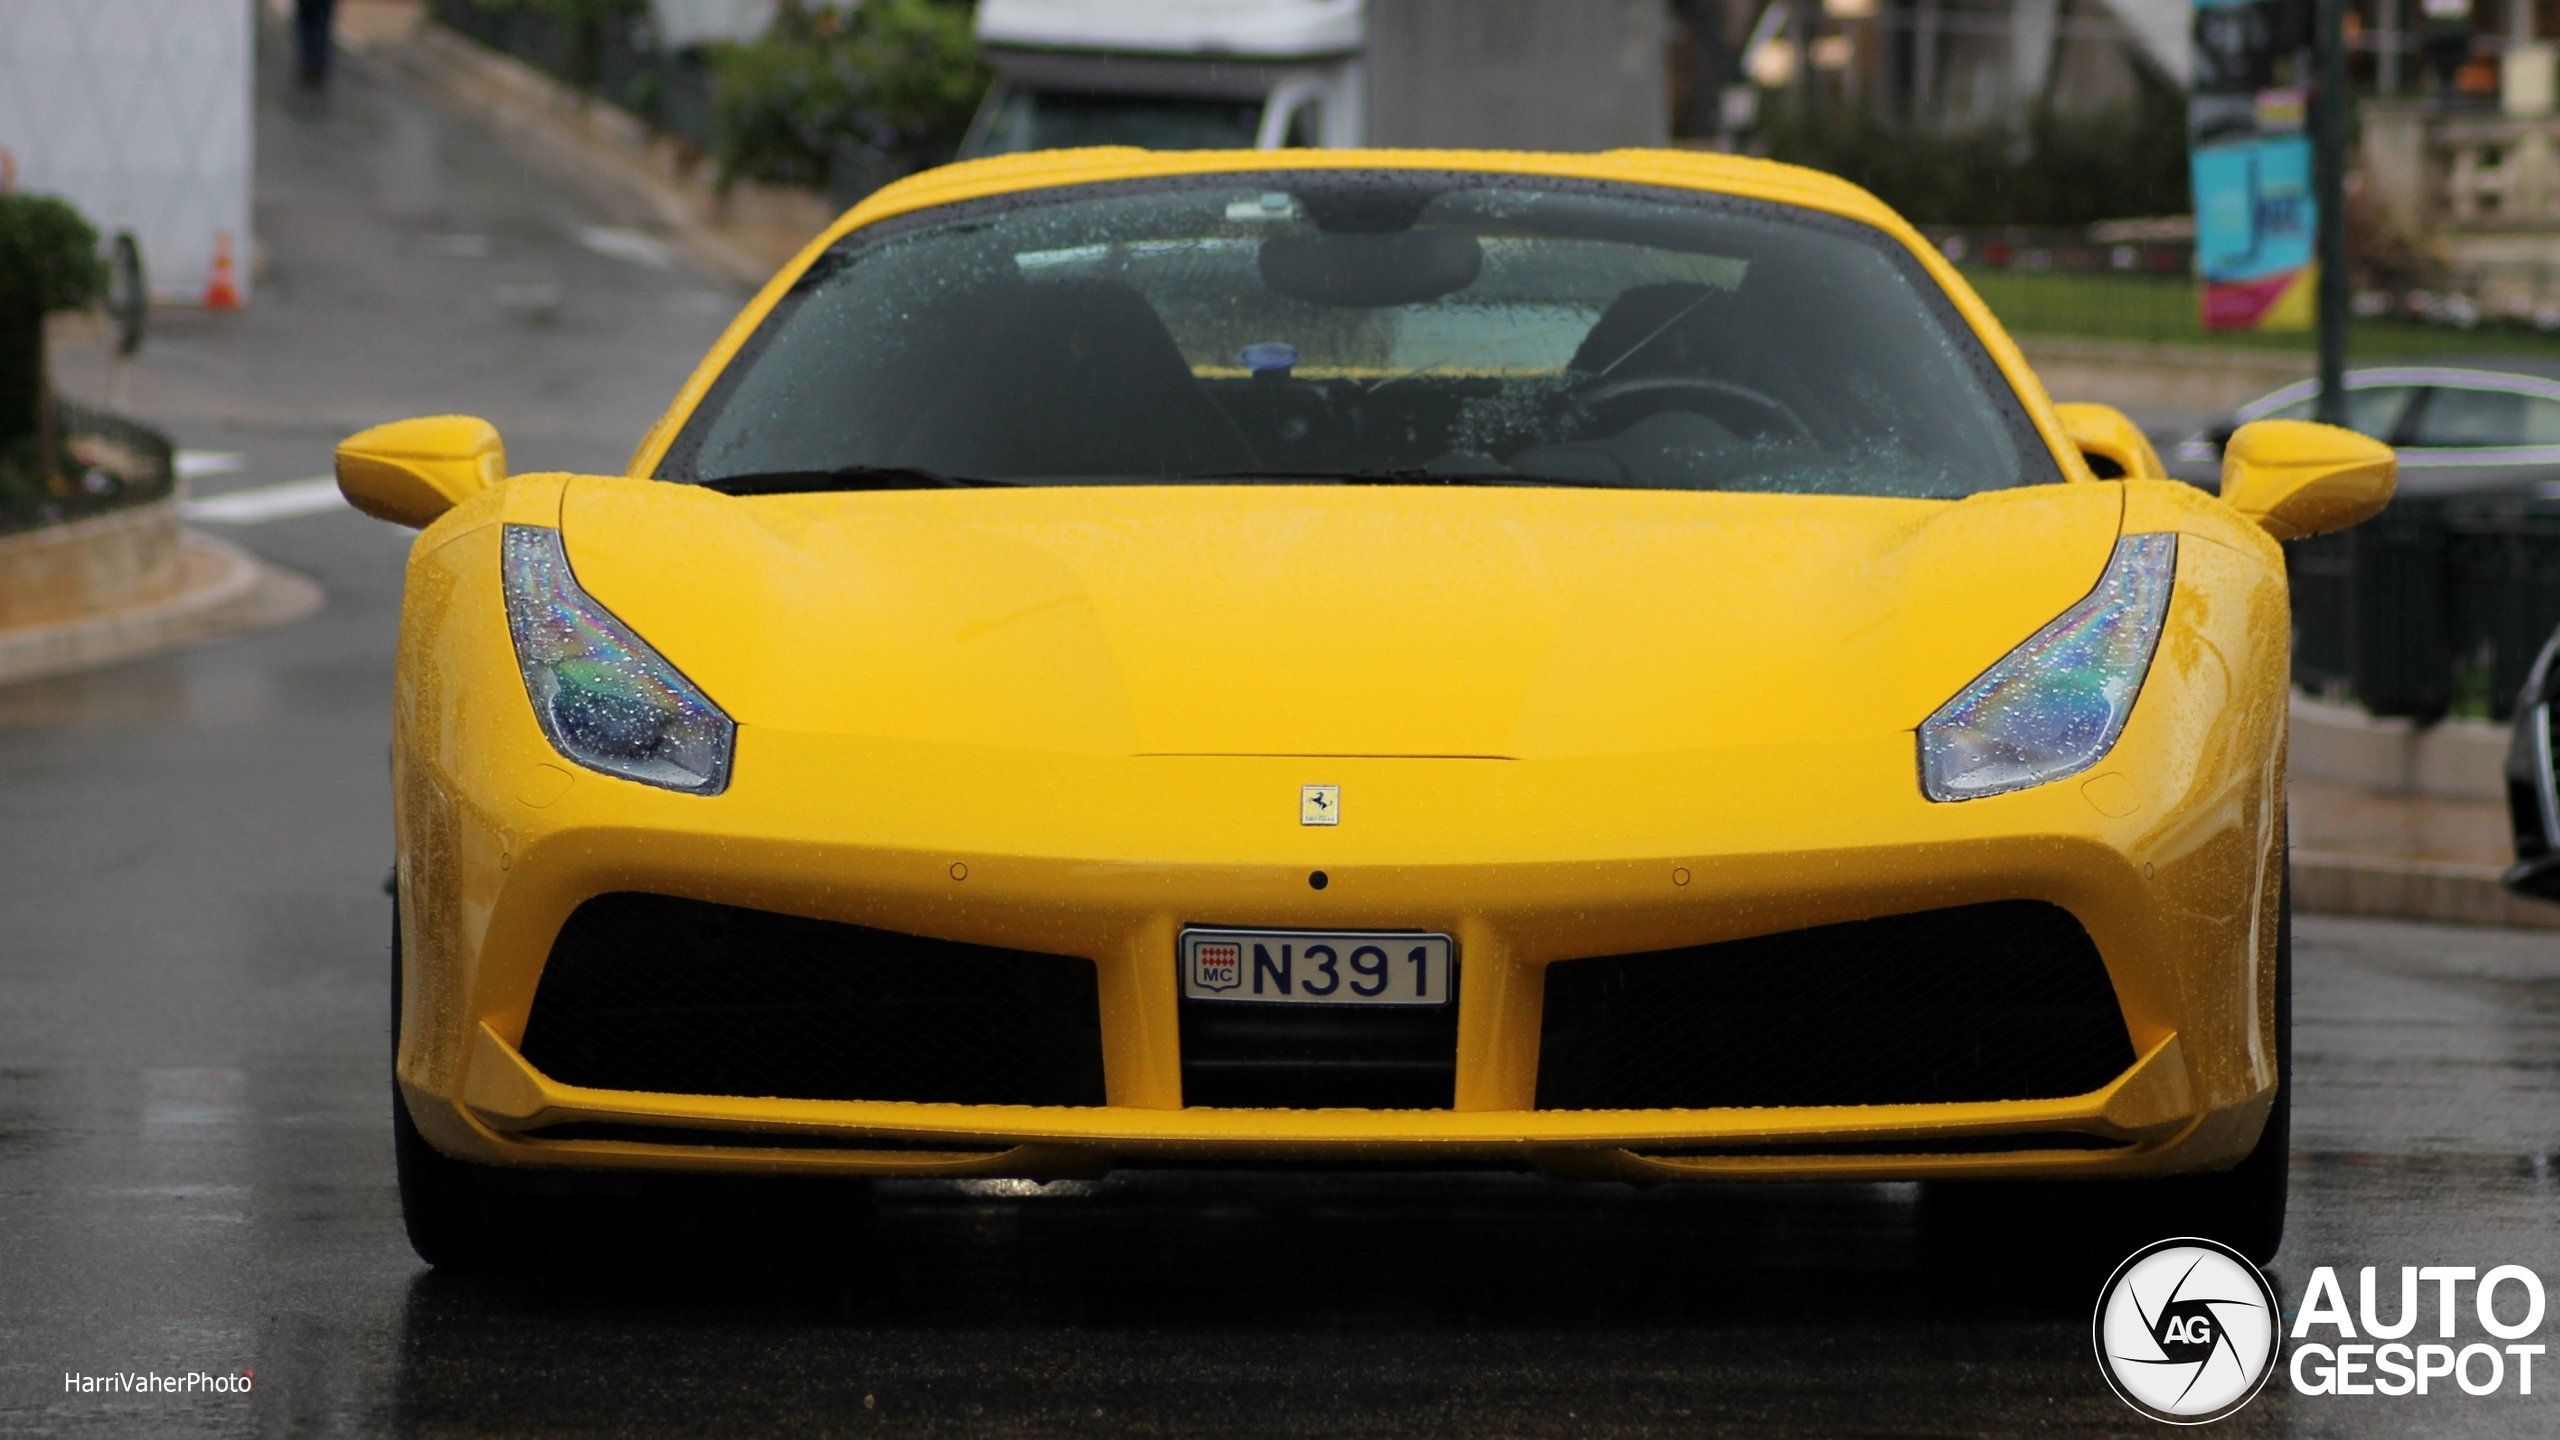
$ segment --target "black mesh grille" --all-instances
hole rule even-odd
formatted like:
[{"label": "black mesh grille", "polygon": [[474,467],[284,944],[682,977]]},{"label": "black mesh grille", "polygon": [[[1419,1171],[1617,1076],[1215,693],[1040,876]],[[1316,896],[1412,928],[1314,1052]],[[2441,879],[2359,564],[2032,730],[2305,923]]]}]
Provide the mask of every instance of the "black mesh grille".
[{"label": "black mesh grille", "polygon": [[1537,1103],[1541,1109],[1621,1109],[1950,1103],[2060,1097],[2096,1090],[2130,1067],[2135,1056],[2110,982],[2093,942],[2072,915],[2047,903],[2008,901],[1938,910],[1667,951],[1561,962],[1548,966]]},{"label": "black mesh grille", "polygon": [[521,1048],[526,1060],[555,1080],[578,1086],[665,1093],[820,1099],[1091,1106],[1105,1103],[1095,967],[1086,959],[989,948],[664,896],[624,893],[597,897],[580,906],[557,936],[537,992]]}]

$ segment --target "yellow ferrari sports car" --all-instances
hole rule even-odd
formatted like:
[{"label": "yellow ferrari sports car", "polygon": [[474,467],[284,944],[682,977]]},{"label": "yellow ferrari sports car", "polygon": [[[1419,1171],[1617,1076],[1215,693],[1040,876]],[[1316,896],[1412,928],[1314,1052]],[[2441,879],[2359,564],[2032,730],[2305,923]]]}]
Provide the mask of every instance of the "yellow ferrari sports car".
[{"label": "yellow ferrari sports car", "polygon": [[1062,1179],[1150,1165],[1480,1167],[1619,1181],[1916,1180],[2144,1197],[2146,1220],[2272,1252],[2286,1194],[2285,538],[2355,523],[2389,498],[2392,452],[2342,429],[2262,421],[2232,438],[2219,497],[2168,479],[2139,431],[2103,406],[2056,406],[1963,278],[1865,191],[1807,170],[1712,154],[1104,150],[1013,156],[932,171],[877,192],[806,249],[743,311],[618,476],[507,473],[496,432],[460,416],[380,426],[340,447],[339,482],[360,509],[422,529],[408,564],[396,697],[396,1115],[401,1192],[414,1245],[438,1264],[488,1255],[504,1194],[673,1172]]}]

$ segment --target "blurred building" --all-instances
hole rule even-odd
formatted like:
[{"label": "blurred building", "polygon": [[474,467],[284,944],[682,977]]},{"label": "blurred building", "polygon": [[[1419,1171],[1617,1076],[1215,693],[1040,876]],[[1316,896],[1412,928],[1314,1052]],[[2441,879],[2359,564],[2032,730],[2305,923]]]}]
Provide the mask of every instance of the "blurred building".
[{"label": "blurred building", "polygon": [[106,235],[130,231],[139,244],[152,295],[160,301],[230,305],[246,301],[250,288],[254,15],[251,0],[0,0],[0,187],[64,196]]},{"label": "blurred building", "polygon": [[1688,0],[1692,36],[1720,26],[1718,53],[1738,53],[1741,77],[1768,91],[1814,85],[1830,93],[1826,98],[1931,129],[1957,132],[2012,124],[2042,106],[2067,115],[2102,114],[2131,107],[2145,78],[2182,89],[2191,78],[2191,6],[2187,0],[1772,0],[1736,13],[1737,0]]},{"label": "blurred building", "polygon": [[2560,54],[2544,34],[2535,4],[2512,0],[2361,0],[2352,30],[2375,96],[2360,107],[2361,197],[2351,212],[2368,314],[2392,305],[2466,323],[2482,318],[2525,319],[2547,329],[2560,328],[2560,115],[2554,115]]}]

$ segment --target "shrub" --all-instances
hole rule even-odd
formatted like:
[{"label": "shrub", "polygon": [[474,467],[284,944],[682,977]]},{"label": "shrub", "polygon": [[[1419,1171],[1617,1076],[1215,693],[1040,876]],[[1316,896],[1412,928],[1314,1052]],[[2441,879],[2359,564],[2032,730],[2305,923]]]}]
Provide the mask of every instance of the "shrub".
[{"label": "shrub", "polygon": [[1886,120],[1862,109],[1846,114],[1818,111],[1800,121],[1791,115],[1784,96],[1770,96],[1761,135],[1770,157],[1832,172],[1866,187],[1917,225],[2077,226],[2108,219],[2184,214],[2190,207],[2184,99],[2163,85],[2146,82],[2140,99],[2124,113],[2065,117],[2045,108],[2033,116],[2022,135],[2000,127],[1964,133],[1933,132]]},{"label": "shrub", "polygon": [[591,89],[598,82],[607,28],[634,22],[650,14],[649,0],[467,0],[472,8],[495,14],[522,10],[548,18],[554,28],[546,38],[551,42],[541,63],[574,85]]},{"label": "shrub", "polygon": [[[72,206],[56,198],[28,195],[0,195],[0,492],[14,492],[19,500],[61,489],[60,449],[45,352],[45,315],[85,307],[103,295],[107,279],[96,232]],[[11,496],[0,494],[0,509]]]},{"label": "shrub", "polygon": [[967,6],[941,0],[864,0],[856,7],[783,0],[769,33],[755,42],[724,47],[715,55],[721,175],[827,189],[841,165],[850,165],[874,184],[950,158],[991,79],[976,53]]}]

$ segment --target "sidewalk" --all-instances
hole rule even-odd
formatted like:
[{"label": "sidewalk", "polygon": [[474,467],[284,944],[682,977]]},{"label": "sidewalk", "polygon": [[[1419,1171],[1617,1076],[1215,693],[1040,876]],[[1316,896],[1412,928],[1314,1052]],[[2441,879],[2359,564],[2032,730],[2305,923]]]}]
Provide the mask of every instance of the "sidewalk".
[{"label": "sidewalk", "polygon": [[2514,860],[2502,771],[2508,729],[2483,722],[2451,720],[2421,732],[2404,721],[2375,720],[2352,709],[2296,697],[2293,703],[2289,816],[2295,906],[2311,912],[2394,917],[2560,930],[2560,906],[2515,897],[2496,882]]},{"label": "sidewalk", "polygon": [[697,265],[745,289],[757,289],[838,216],[839,209],[823,196],[797,189],[742,181],[721,187],[713,160],[652,129],[638,118],[525,64],[425,20],[417,0],[362,0],[364,27],[343,37],[349,48],[422,84],[449,106],[500,138],[512,151],[566,183],[609,188],[639,200]]}]

